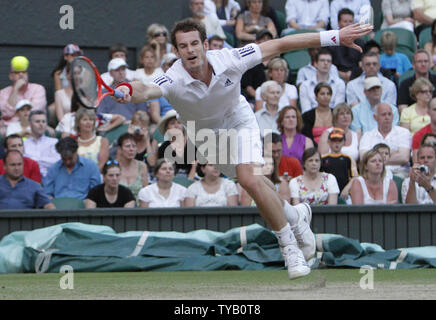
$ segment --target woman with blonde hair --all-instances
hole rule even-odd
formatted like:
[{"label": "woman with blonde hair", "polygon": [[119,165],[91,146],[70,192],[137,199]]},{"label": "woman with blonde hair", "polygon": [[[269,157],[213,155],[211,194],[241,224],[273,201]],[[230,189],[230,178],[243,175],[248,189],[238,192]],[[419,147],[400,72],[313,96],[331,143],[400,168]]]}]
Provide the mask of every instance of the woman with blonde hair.
[{"label": "woman with blonde hair", "polygon": [[296,158],[302,163],[302,156],[305,150],[309,148],[314,147],[313,141],[309,138],[300,133],[303,127],[303,120],[300,112],[297,107],[293,106],[288,106],[280,110],[277,120],[277,126],[282,138],[283,152],[282,156],[288,156]]},{"label": "woman with blonde hair", "polygon": [[353,115],[351,107],[345,103],[340,103],[334,108],[332,113],[333,117],[332,122],[333,122],[333,126],[324,131],[320,138],[318,146],[319,152],[323,155],[330,153],[330,148],[328,142],[328,136],[333,129],[333,127],[342,129],[345,133],[345,143],[341,150],[341,152],[348,155],[357,162],[359,158],[359,146],[360,136],[361,135],[350,129],[350,125],[353,120]]},{"label": "woman with blonde hair", "polygon": [[147,46],[143,46],[140,52],[140,64],[141,68],[136,69],[134,77],[134,80],[138,80],[145,84],[149,84],[156,78],[164,74],[163,70],[159,67],[157,67],[158,63],[159,63],[156,51],[150,46],[146,45]]},{"label": "woman with blonde hair", "polygon": [[155,51],[157,59],[156,60],[156,67],[160,67],[163,56],[167,53],[173,52],[174,54],[175,50],[171,44],[169,40],[169,31],[164,25],[156,23],[152,23],[147,29],[147,44],[152,47]]},{"label": "woman with blonde hair", "polygon": [[352,204],[393,204],[398,203],[398,191],[395,182],[390,178],[386,176],[386,171],[383,156],[377,151],[372,149],[366,153],[361,160],[360,167],[360,176],[355,178],[352,183],[351,190],[351,198]]},{"label": "woman with blonde hair", "polygon": [[[268,64],[267,79],[269,80],[273,80],[279,83],[282,89],[282,91],[279,102],[279,110],[286,106],[297,106],[298,92],[295,86],[290,84],[286,82],[288,78],[289,72],[289,68],[287,62],[283,58],[277,57],[272,59]],[[255,107],[256,111],[260,110],[263,106],[265,102],[262,98],[261,91],[261,87],[256,88],[256,105]]]},{"label": "woman with blonde hair", "polygon": [[77,151],[79,155],[92,160],[96,163],[101,171],[103,168],[109,157],[109,143],[106,137],[96,136],[96,127],[97,117],[94,110],[83,108],[79,108],[75,116],[75,129],[78,134],[78,138],[77,139],[79,147]]},{"label": "woman with blonde hair", "polygon": [[412,135],[416,132],[430,123],[430,117],[428,114],[428,108],[429,104],[432,99],[434,88],[433,84],[426,78],[419,78],[414,81],[413,85],[409,88],[410,96],[417,102],[402,110],[400,121],[400,126],[409,129]]}]

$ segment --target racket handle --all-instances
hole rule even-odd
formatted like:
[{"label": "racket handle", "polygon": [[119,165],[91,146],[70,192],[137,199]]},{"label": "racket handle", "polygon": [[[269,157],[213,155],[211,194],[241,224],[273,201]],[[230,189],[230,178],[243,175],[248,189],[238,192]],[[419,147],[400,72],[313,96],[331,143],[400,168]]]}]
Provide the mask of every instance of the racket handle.
[{"label": "racket handle", "polygon": [[124,93],[121,91],[115,89],[114,92],[114,96],[117,98],[122,99],[124,97]]}]

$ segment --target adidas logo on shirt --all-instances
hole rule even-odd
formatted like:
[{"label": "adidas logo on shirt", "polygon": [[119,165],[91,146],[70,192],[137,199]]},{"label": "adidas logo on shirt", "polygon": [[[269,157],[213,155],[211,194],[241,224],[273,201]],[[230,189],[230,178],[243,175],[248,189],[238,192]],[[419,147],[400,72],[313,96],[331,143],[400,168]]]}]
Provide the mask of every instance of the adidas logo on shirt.
[{"label": "adidas logo on shirt", "polygon": [[234,84],[233,83],[230,79],[227,78],[227,79],[224,85],[226,86],[224,87],[227,87]]}]

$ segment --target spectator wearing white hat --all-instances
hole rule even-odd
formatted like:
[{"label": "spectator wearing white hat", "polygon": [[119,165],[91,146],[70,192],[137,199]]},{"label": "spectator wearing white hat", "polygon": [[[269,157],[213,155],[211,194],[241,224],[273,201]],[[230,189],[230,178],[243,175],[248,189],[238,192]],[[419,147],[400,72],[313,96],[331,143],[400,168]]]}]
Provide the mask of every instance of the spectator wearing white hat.
[{"label": "spectator wearing white hat", "polygon": [[[114,59],[119,58],[125,61],[127,67],[127,59],[128,49],[122,44],[116,44],[112,46],[111,46],[109,50],[109,60],[111,61]],[[112,85],[113,81],[113,79],[110,73],[109,68],[109,64],[108,67],[108,72],[106,72],[102,74],[101,75],[102,80],[108,85]],[[132,81],[134,77],[135,71],[128,68],[126,68],[126,79],[130,81]]]},{"label": "spectator wearing white hat", "polygon": [[346,89],[346,102],[353,107],[359,103],[365,100],[364,87],[364,79],[371,77],[378,77],[382,85],[383,89],[381,97],[381,101],[388,103],[392,105],[396,106],[397,102],[397,90],[394,82],[384,76],[380,71],[380,58],[379,54],[368,50],[362,57],[361,65],[363,72],[360,76],[348,82]]},{"label": "spectator wearing white hat", "polygon": [[[363,84],[365,99],[357,105],[352,108],[353,116],[353,120],[350,126],[351,129],[363,135],[363,134],[376,128],[377,127],[377,123],[374,117],[375,109],[376,105],[382,102],[381,99],[383,90],[382,83],[378,77],[376,76],[364,79]],[[395,126],[399,125],[399,114],[397,108],[391,104],[388,104],[391,106],[393,115],[393,125]]]},{"label": "spectator wearing white hat", "polygon": [[30,125],[28,119],[30,113],[32,108],[32,105],[30,101],[26,99],[23,99],[18,102],[15,107],[16,113],[18,117],[19,121],[10,123],[7,128],[6,135],[7,136],[14,134],[17,134],[22,137],[28,137],[31,132]]},{"label": "spectator wearing white hat", "polygon": [[[136,111],[140,110],[148,112],[148,103],[145,102],[141,103],[133,103],[121,104],[117,102],[111,97],[107,95],[101,102],[97,110],[98,113],[118,114],[121,115],[129,122]],[[124,59],[120,58],[114,58],[109,62],[108,66],[108,70],[110,75],[113,80],[111,86],[114,88],[119,84],[123,82],[129,82],[126,75],[128,65]]]}]

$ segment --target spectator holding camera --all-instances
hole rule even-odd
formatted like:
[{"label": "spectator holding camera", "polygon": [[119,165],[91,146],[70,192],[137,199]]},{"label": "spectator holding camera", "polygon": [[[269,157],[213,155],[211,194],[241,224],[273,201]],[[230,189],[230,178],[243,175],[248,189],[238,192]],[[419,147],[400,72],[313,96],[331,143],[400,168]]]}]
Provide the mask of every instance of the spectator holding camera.
[{"label": "spectator holding camera", "polygon": [[404,180],[402,186],[402,197],[407,204],[431,204],[436,202],[436,194],[435,190],[436,184],[436,150],[434,144],[424,144],[419,147],[417,154],[417,162],[414,164],[409,173],[409,177]]}]

